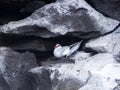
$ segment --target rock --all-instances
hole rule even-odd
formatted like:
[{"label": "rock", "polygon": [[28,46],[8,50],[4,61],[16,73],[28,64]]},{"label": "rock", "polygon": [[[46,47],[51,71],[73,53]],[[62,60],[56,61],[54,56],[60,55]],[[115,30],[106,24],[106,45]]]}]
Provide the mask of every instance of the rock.
[{"label": "rock", "polygon": [[51,81],[49,75],[50,75],[49,70],[46,69],[41,67],[40,68],[36,67],[38,68],[34,68],[30,70],[30,74],[33,79],[32,81],[33,83],[32,82],[33,88],[32,90],[52,90],[51,87]]},{"label": "rock", "polygon": [[[31,53],[27,53],[29,52],[23,53],[21,54],[13,51],[9,48],[4,47],[0,47],[0,88],[3,88],[2,90],[32,90],[30,79],[28,76],[28,70],[37,66],[35,56]],[[5,88],[6,86],[6,89],[3,89]]]},{"label": "rock", "polygon": [[93,71],[91,72],[91,76],[86,85],[79,89],[80,90],[120,90],[118,89],[119,85],[117,82],[118,79],[119,81],[120,77],[120,65],[118,64],[109,64],[105,66],[100,70],[98,71]]},{"label": "rock", "polygon": [[103,54],[98,54],[86,59],[86,60],[81,61],[76,63],[76,66],[79,67],[80,73],[79,72],[79,77],[82,82],[84,82],[84,85],[86,83],[90,76],[90,72],[95,71],[99,71],[100,70],[105,66],[111,63],[117,63],[116,58],[115,60],[114,55],[107,53]]},{"label": "rock", "polygon": [[120,39],[119,41],[120,35],[120,26],[116,31],[110,34],[103,36],[93,39],[90,40],[90,41],[85,44],[85,48],[89,48],[98,52],[103,53],[108,53],[119,54],[120,50]]},{"label": "rock", "polygon": [[[30,71],[32,74],[33,75],[35,75],[32,77],[40,76],[35,79],[37,83],[38,83],[36,87],[39,87],[39,89],[33,89],[36,90],[59,90],[57,89],[62,90],[76,90],[80,88],[81,84],[79,79],[78,78],[71,75],[68,75],[67,77],[67,72],[66,75],[62,73],[63,67],[66,71],[66,67],[68,68],[72,64],[66,64],[68,65],[63,64],[59,65],[61,64],[56,64],[54,68],[54,65],[51,69],[51,67],[41,67],[35,68]],[[47,77],[46,79],[45,76],[45,74],[44,76],[45,71],[49,72],[49,74],[47,74],[46,78]],[[41,82],[45,82],[46,83],[41,83]],[[64,72],[65,74],[65,71],[63,71]],[[35,73],[36,75],[33,74]],[[46,87],[43,87],[44,86]]]},{"label": "rock", "polygon": [[[35,68],[30,70],[30,72],[34,78],[34,81],[37,82],[36,87],[42,88],[45,84],[42,85],[41,83],[42,81],[47,82],[46,84],[51,83],[48,85],[50,85],[49,87],[51,87],[51,90],[77,90],[83,86],[86,86],[91,78],[93,82],[98,79],[102,80],[102,77],[104,80],[104,76],[106,77],[105,79],[106,81],[110,75],[111,79],[112,80],[114,79],[112,78],[118,79],[119,74],[117,75],[115,74],[119,73],[119,69],[116,67],[114,66],[118,65],[117,61],[115,60],[114,55],[107,53],[104,54],[98,54],[91,57],[87,58],[83,60],[80,60],[74,63],[68,63],[65,60],[63,61],[67,63],[57,63],[53,62],[54,63],[47,64],[44,66]],[[101,75],[96,76],[95,80],[93,81],[91,74],[91,73],[95,72],[98,72],[103,75],[99,76]],[[99,85],[97,88],[98,90],[103,90],[101,89],[98,89],[99,88],[103,88]],[[49,71],[49,74],[46,75],[48,76],[43,75],[47,72],[47,74]],[[50,90],[45,87],[44,87],[45,89],[43,90]],[[95,88],[97,87],[92,87],[92,89],[91,90],[95,90],[93,88]],[[115,71],[110,73],[110,70]],[[44,80],[40,79],[43,77],[44,77]],[[106,84],[109,83],[107,80],[106,82]],[[35,78],[36,76],[40,76],[36,78]],[[103,84],[104,84],[104,82],[100,83]],[[117,84],[113,85],[116,86],[117,86]],[[78,60],[77,58],[76,56],[76,60]],[[111,80],[111,82],[112,84],[113,82]],[[104,90],[108,90],[107,89],[103,89]],[[92,76],[95,77],[95,75]],[[79,54],[81,57],[80,53]],[[60,61],[55,61],[58,62]],[[36,90],[38,89],[33,89]],[[83,88],[82,90],[84,90]],[[46,78],[47,77],[47,80]]]},{"label": "rock", "polygon": [[115,56],[116,60],[120,63],[120,52],[116,55]]},{"label": "rock", "polygon": [[0,90],[11,90],[10,87],[4,78],[0,75]]},{"label": "rock", "polygon": [[79,51],[77,52],[71,56],[70,55],[70,59],[76,60],[74,61],[77,62],[78,60],[78,62],[82,60],[84,60],[90,57],[91,55],[91,53],[87,53],[83,51]]},{"label": "rock", "polygon": [[118,0],[85,0],[91,5],[98,11],[105,15],[120,21],[120,1]]},{"label": "rock", "polygon": [[[86,38],[94,37],[100,35],[102,35],[111,31],[119,24],[119,22],[113,19],[108,18],[99,13],[95,10],[83,0],[75,0],[77,1],[72,0],[68,1],[69,0],[59,0],[54,3],[52,3],[41,8],[36,11],[29,17],[25,19],[18,21],[11,22],[7,24],[2,26],[2,28],[0,28],[0,32],[4,33],[13,34],[31,35],[43,37],[45,38],[58,36],[60,35],[71,34],[79,37]],[[43,27],[45,28],[42,28]]]}]

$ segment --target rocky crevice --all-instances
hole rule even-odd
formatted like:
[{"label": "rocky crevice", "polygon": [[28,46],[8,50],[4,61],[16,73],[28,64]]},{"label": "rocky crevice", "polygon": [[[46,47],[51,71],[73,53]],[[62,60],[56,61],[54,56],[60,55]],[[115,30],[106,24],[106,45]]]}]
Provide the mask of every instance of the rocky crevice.
[{"label": "rocky crevice", "polygon": [[[99,1],[83,0],[46,0],[42,1],[34,0],[13,0],[15,1],[9,0],[4,1],[0,1],[0,10],[5,10],[0,16],[0,25],[1,23],[0,30],[0,90],[119,90],[120,70],[120,39],[119,41],[120,35],[120,24],[119,20],[118,11],[114,11],[115,15],[112,14],[113,9],[119,7],[116,2],[120,2],[117,0],[113,1],[113,0],[108,1],[106,0]],[[83,41],[80,47],[77,51],[67,58],[56,58],[53,54],[54,46],[57,42],[64,46],[67,46],[82,40]],[[9,6],[1,6],[1,2]],[[11,15],[10,16],[10,21],[8,18],[7,14]],[[106,7],[104,5],[109,6],[102,10],[103,7]],[[17,8],[16,6],[19,2],[19,6]],[[111,10],[109,12],[105,11],[109,9]],[[16,18],[12,18],[17,14]],[[24,15],[21,17],[22,13]],[[113,4],[112,6],[111,1]],[[3,15],[5,18],[4,20]]]}]

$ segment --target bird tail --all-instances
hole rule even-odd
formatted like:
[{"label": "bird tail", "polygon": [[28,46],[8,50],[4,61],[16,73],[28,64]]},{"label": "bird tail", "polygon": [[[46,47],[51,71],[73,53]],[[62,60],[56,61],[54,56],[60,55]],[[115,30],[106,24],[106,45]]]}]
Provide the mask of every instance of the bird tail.
[{"label": "bird tail", "polygon": [[81,46],[79,45],[81,44],[83,40],[80,41],[75,43],[71,45],[70,44],[70,48],[72,48],[77,45]]},{"label": "bird tail", "polygon": [[83,40],[82,41],[75,43],[71,45],[70,44],[71,51],[72,53],[76,51],[76,49],[77,51],[80,46]]}]

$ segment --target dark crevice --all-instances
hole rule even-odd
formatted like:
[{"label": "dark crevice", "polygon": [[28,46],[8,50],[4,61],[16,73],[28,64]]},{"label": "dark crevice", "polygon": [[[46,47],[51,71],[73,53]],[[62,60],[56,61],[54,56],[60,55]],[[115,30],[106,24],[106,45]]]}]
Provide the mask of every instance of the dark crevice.
[{"label": "dark crevice", "polygon": [[13,50],[20,53],[22,53],[29,52],[34,54],[36,58],[37,62],[38,65],[41,66],[41,62],[49,60],[47,59],[53,57],[53,51],[42,51],[42,52],[35,50]]},{"label": "dark crevice", "polygon": [[[33,36],[16,35],[2,34],[1,34],[0,37],[0,46],[10,47],[11,48],[15,51],[20,53],[29,52],[34,53],[36,57],[37,61],[38,64],[40,65],[42,61],[46,61],[47,59],[52,57],[54,56],[53,53],[54,46],[57,42],[58,43],[64,46],[69,45],[70,45],[76,42],[81,41],[81,39],[75,36],[67,35],[56,37],[48,38],[44,38]],[[45,47],[40,46],[42,45]],[[45,49],[42,48],[46,47],[45,48]]]},{"label": "dark crevice", "polygon": [[120,24],[118,24],[113,30],[101,36],[104,36],[112,33],[116,31],[120,26]]}]

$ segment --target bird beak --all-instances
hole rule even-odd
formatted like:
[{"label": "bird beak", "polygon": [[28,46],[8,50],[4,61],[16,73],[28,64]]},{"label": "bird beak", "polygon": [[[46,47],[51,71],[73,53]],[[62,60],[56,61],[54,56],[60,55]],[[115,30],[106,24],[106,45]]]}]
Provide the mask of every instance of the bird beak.
[{"label": "bird beak", "polygon": [[55,45],[54,48],[57,48],[59,46]]},{"label": "bird beak", "polygon": [[59,47],[60,46],[56,44],[54,47],[55,48]]}]

